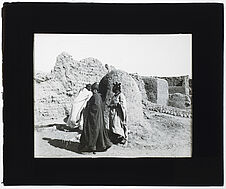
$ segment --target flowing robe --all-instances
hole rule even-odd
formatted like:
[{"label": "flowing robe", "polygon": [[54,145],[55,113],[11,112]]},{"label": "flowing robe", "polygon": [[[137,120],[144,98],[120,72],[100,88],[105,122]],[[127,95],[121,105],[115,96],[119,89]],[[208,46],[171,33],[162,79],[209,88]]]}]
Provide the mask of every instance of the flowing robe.
[{"label": "flowing robe", "polygon": [[99,93],[94,93],[90,100],[88,102],[86,107],[84,111],[84,126],[83,131],[81,135],[80,142],[80,150],[83,151],[103,151],[107,149],[112,145],[109,138],[108,139],[108,134],[104,124],[103,107],[102,103],[102,99]]},{"label": "flowing robe", "polygon": [[122,136],[123,138],[127,138],[127,129],[126,125],[127,121],[127,114],[126,101],[125,96],[121,93],[118,94],[113,96],[110,103],[109,128],[110,132],[116,135]]},{"label": "flowing robe", "polygon": [[69,117],[67,121],[67,126],[74,128],[78,127],[82,127],[83,123],[83,115],[82,117],[83,110],[85,107],[88,101],[91,98],[92,94],[93,93],[85,88],[83,88],[79,93],[77,97],[74,100]]}]

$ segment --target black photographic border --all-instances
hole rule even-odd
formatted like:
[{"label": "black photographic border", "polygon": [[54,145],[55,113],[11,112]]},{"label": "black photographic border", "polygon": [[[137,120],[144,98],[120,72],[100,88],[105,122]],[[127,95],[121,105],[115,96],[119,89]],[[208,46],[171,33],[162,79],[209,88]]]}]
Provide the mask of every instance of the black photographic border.
[{"label": "black photographic border", "polygon": [[[136,4],[72,3],[5,3],[2,10],[3,24],[3,41],[2,45],[3,53],[3,96],[4,104],[3,111],[4,133],[3,159],[4,163],[3,181],[5,185],[73,185],[148,186],[223,186],[223,180],[223,4],[216,3],[150,4]],[[34,159],[33,96],[33,33],[53,33],[104,34],[192,34],[192,64],[193,126],[192,158],[138,158],[134,159],[118,158],[79,159],[71,158],[60,158]]]}]

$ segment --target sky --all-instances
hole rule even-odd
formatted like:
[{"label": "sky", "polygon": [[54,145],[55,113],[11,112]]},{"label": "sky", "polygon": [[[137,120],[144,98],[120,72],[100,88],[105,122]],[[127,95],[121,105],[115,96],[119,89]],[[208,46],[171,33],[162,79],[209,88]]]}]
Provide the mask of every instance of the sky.
[{"label": "sky", "polygon": [[192,34],[166,34],[158,35],[154,34],[142,35],[126,35],[110,34],[108,35],[98,34],[34,34],[34,67],[35,71],[49,72],[53,69],[56,62],[56,58],[61,52],[66,52],[72,56],[74,60],[79,60],[90,57],[96,58],[104,64],[111,65],[118,69],[120,69],[130,73],[137,73],[143,76],[175,76],[188,75],[192,78]]}]

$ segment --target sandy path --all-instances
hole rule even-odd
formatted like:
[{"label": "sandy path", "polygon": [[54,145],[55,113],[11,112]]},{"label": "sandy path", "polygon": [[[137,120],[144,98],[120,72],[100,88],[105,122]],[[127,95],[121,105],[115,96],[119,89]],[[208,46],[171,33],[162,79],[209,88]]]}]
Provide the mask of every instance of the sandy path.
[{"label": "sandy path", "polygon": [[80,158],[87,157],[91,158],[102,157],[149,157],[191,157],[191,118],[182,118],[158,113],[154,113],[149,116],[148,122],[145,126],[137,125],[133,125],[130,129],[131,131],[129,135],[130,139],[128,144],[126,147],[121,145],[114,145],[109,149],[105,152],[97,152],[96,154],[88,153],[79,153],[78,148],[80,133],[79,131],[71,131],[65,130],[65,125],[62,119],[50,125],[44,124],[43,123],[44,127],[36,127],[34,132],[35,136],[35,157],[56,158]]}]

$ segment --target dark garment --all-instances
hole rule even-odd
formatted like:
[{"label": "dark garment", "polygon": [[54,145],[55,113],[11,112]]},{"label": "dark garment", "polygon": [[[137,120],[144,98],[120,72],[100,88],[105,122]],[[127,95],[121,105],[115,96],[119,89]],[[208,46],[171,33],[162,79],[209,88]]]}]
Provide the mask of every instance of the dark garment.
[{"label": "dark garment", "polygon": [[84,126],[82,134],[80,140],[80,147],[79,147],[81,151],[104,151],[108,149],[112,145],[109,138],[108,137],[107,131],[104,125],[104,120],[102,104],[102,99],[99,93],[94,93],[90,100],[88,102],[86,107],[84,111]]}]

